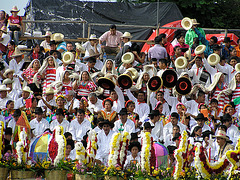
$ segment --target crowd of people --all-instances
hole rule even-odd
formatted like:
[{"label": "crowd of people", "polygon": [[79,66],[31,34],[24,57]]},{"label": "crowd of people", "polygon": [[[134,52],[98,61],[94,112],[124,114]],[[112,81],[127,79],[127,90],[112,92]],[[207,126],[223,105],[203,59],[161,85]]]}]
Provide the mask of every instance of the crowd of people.
[{"label": "crowd of people", "polygon": [[[135,160],[140,162],[141,138],[143,132],[150,132],[154,142],[162,142],[169,150],[169,167],[176,163],[173,155],[174,151],[178,147],[181,134],[185,129],[188,133],[191,144],[198,142],[202,143],[211,162],[218,160],[229,149],[233,149],[237,142],[239,135],[240,124],[239,120],[240,70],[238,65],[240,54],[240,38],[236,47],[231,46],[232,40],[228,37],[224,37],[224,45],[219,45],[217,37],[212,36],[209,41],[205,39],[205,34],[196,19],[192,20],[194,26],[186,32],[179,30],[175,32],[175,44],[168,41],[166,34],[160,34],[154,38],[154,44],[147,53],[141,52],[140,45],[131,42],[132,36],[129,32],[120,33],[115,25],[111,25],[109,30],[98,38],[95,34],[91,34],[87,42],[81,44],[64,41],[64,34],[47,31],[44,36],[45,40],[39,44],[35,44],[29,54],[24,54],[18,46],[18,36],[22,27],[21,18],[17,15],[18,10],[16,6],[11,10],[12,16],[6,17],[5,11],[0,11],[0,49],[0,71],[0,103],[1,113],[0,120],[4,122],[5,132],[4,136],[5,148],[4,152],[14,152],[16,131],[16,124],[24,111],[31,126],[30,137],[31,142],[46,131],[52,132],[56,126],[62,126],[67,140],[66,158],[75,159],[73,148],[76,142],[82,142],[86,147],[87,133],[90,129],[96,130],[98,148],[96,158],[99,163],[107,164],[111,139],[114,132],[126,131],[131,133],[131,141],[126,165]],[[184,77],[191,81],[191,92],[184,94],[175,87],[168,88],[164,86],[150,92],[149,85],[150,79],[156,76],[162,77],[163,73],[168,70],[175,73],[177,78]],[[118,78],[124,73],[132,79],[131,87],[127,88],[123,87]],[[187,57],[187,66],[181,69],[175,60],[180,57]],[[214,53],[220,57],[219,63],[213,66],[207,59]],[[196,55],[194,50],[200,45],[205,45],[205,51]],[[10,34],[11,40],[5,46],[2,42],[5,34]],[[106,55],[115,56],[109,60]],[[187,52],[190,48],[190,58]],[[99,79],[105,81],[100,84]],[[169,79],[162,79],[165,83]]]}]

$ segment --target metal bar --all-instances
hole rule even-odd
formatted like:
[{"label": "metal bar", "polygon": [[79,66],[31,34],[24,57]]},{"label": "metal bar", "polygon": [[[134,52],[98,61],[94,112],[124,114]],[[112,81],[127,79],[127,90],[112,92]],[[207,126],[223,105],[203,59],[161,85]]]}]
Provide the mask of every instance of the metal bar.
[{"label": "metal bar", "polygon": [[[69,42],[80,42],[84,41],[84,42],[88,40],[88,38],[84,38],[70,39],[66,39],[68,38],[64,39],[64,41]],[[23,40],[33,39],[40,40],[45,40],[45,38],[43,37],[26,37],[22,36],[18,39]]]},{"label": "metal bar", "polygon": [[88,39],[90,37],[91,29],[91,25],[88,24]]},{"label": "metal bar", "polygon": [[85,23],[83,23],[83,28],[82,37],[85,38]]},{"label": "metal bar", "polygon": [[[159,0],[157,0],[157,21],[156,25],[159,26]],[[158,27],[157,29],[157,36],[158,34]]]},{"label": "metal bar", "polygon": [[[125,27],[140,28],[154,28],[154,29],[158,27],[154,26],[149,26],[135,25],[128,25],[118,24],[114,24],[117,26],[121,27]],[[112,24],[107,24],[93,23],[88,23],[89,25],[94,26],[109,26]]]},{"label": "metal bar", "polygon": [[229,29],[225,29],[225,38],[227,36],[228,30]]},{"label": "metal bar", "polygon": [[86,23],[86,21],[67,21],[69,20],[66,21],[62,21],[58,20],[54,21],[56,20],[52,21],[54,20],[23,20],[24,23]]}]

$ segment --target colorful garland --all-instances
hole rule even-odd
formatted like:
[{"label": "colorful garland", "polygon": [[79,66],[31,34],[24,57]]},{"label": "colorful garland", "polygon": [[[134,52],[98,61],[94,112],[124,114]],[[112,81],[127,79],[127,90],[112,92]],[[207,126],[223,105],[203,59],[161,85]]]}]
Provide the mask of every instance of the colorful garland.
[{"label": "colorful garland", "polygon": [[126,159],[127,151],[129,142],[131,138],[130,134],[127,132],[125,132],[123,133],[122,144],[120,152],[120,156],[119,158],[120,160],[120,164],[123,169]]},{"label": "colorful garland", "polygon": [[1,126],[0,129],[0,160],[2,157],[3,144],[3,140],[4,136],[3,138],[4,129],[4,125],[3,121],[0,121]]},{"label": "colorful garland", "polygon": [[88,155],[82,143],[81,142],[77,142],[75,145],[76,153],[76,159],[80,162],[78,163],[86,165],[88,162]]},{"label": "colorful garland", "polygon": [[143,132],[142,143],[141,158],[141,168],[145,170],[149,173],[150,173],[150,166],[151,150],[151,134],[149,132],[145,132],[144,134]]},{"label": "colorful garland", "polygon": [[182,171],[187,158],[187,154],[188,140],[187,141],[188,137],[188,136],[186,131],[183,131],[181,141],[180,139],[180,143],[178,149],[176,149],[174,155],[176,159],[176,163],[177,161],[175,168],[173,176],[174,176],[174,179],[178,179],[179,178]]},{"label": "colorful garland", "polygon": [[16,144],[16,148],[17,160],[18,164],[22,164],[23,161],[25,163],[27,159],[27,153],[29,153],[24,151],[24,150],[27,145],[27,135],[24,129],[23,131],[21,131],[19,136],[19,140]]},{"label": "colorful garland", "polygon": [[89,157],[89,163],[90,163],[94,162],[97,151],[97,135],[95,131],[95,129],[94,131],[93,129],[89,131],[88,134],[88,138],[87,149],[87,153]]},{"label": "colorful garland", "polygon": [[114,133],[111,140],[110,145],[110,151],[108,163],[108,166],[111,167],[111,166],[116,167],[119,162],[119,156],[120,148],[120,144],[122,140],[122,138],[121,133]]},{"label": "colorful garland", "polygon": [[228,160],[224,154],[222,157],[219,161],[213,163],[209,163],[209,161],[205,154],[204,149],[201,143],[196,143],[195,154],[195,166],[196,168],[203,178],[210,178],[211,176],[211,174],[215,173],[217,176],[217,174],[221,174],[229,165],[230,164]]}]

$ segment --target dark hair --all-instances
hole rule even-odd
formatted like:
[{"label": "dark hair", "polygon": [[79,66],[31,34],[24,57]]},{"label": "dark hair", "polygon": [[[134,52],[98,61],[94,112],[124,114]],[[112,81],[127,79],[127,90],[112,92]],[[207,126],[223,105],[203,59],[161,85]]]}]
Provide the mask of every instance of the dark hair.
[{"label": "dark hair", "polygon": [[12,154],[12,145],[8,144],[9,145],[5,145],[4,152],[4,154],[7,153],[8,150],[10,150]]},{"label": "dark hair", "polygon": [[202,62],[202,57],[198,56],[197,55],[196,59],[200,59]]},{"label": "dark hair", "polygon": [[198,93],[198,97],[206,94],[201,90],[199,90]]},{"label": "dark hair", "polygon": [[70,50],[70,52],[75,53],[76,53],[76,50],[72,49],[74,50]]},{"label": "dark hair", "polygon": [[191,137],[195,137],[195,132],[199,130],[199,129],[203,129],[201,128],[203,127],[197,126],[196,127],[195,126],[191,135]]},{"label": "dark hair", "polygon": [[239,40],[238,38],[237,43],[239,43],[240,39]]},{"label": "dark hair", "polygon": [[238,63],[239,59],[237,56],[236,56],[232,56],[229,61],[229,62],[233,59],[235,59]]},{"label": "dark hair", "polygon": [[163,59],[159,59],[159,63],[160,62],[166,65],[167,67],[168,61],[166,59],[162,58]]},{"label": "dark hair", "polygon": [[162,38],[166,38],[166,34],[164,33],[162,33],[158,36]]},{"label": "dark hair", "polygon": [[116,25],[114,24],[113,23],[110,27],[110,29],[116,29]]},{"label": "dark hair", "polygon": [[163,39],[158,36],[156,36],[154,40],[155,45],[156,44],[159,44],[161,41]]},{"label": "dark hair", "polygon": [[11,100],[8,100],[6,104],[6,109],[7,107],[10,103],[15,102]]},{"label": "dark hair", "polygon": [[196,37],[194,39],[193,37],[193,42],[198,45],[199,45],[199,39],[200,38]]},{"label": "dark hair", "polygon": [[32,48],[36,48],[37,46],[41,47],[40,46],[38,43],[34,43],[36,44],[33,44]]},{"label": "dark hair", "polygon": [[110,106],[113,106],[113,101],[109,100],[111,99],[106,99],[104,102],[104,106],[106,102],[108,102],[112,105]]},{"label": "dark hair", "polygon": [[36,97],[32,97],[31,100],[33,104],[34,100],[36,100],[38,102]]},{"label": "dark hair", "polygon": [[57,53],[59,51],[55,50],[50,50],[50,55],[54,55],[52,54],[56,52]]},{"label": "dark hair", "polygon": [[157,61],[157,59],[156,58],[152,58],[150,61],[152,64],[153,61]]},{"label": "dark hair", "polygon": [[5,129],[5,135],[12,135],[12,128],[8,127]]},{"label": "dark hair", "polygon": [[222,60],[226,60],[227,59],[223,56],[221,56],[220,61],[221,63]]},{"label": "dark hair", "polygon": [[177,38],[178,41],[180,38],[185,36],[184,33],[180,33],[176,38]]},{"label": "dark hair", "polygon": [[176,127],[180,130],[180,127],[178,125],[174,125],[173,128]]},{"label": "dark hair", "polygon": [[81,114],[85,114],[85,111],[82,109],[77,109],[76,114],[79,114],[77,113]]},{"label": "dark hair", "polygon": [[209,39],[212,39],[214,42],[215,43],[219,42],[218,41],[217,37],[215,36],[213,36]]},{"label": "dark hair", "polygon": [[158,91],[157,91],[156,95],[160,93],[160,94],[164,95],[164,92],[160,90]]},{"label": "dark hair", "polygon": [[175,52],[177,48],[180,48],[180,46],[175,46],[174,49]]},{"label": "dark hair", "polygon": [[69,132],[65,132],[64,134],[65,138],[69,138],[67,137],[71,136],[73,135]]},{"label": "dark hair", "polygon": [[141,91],[139,91],[138,94],[142,93],[142,95],[143,93],[145,97],[145,92]]},{"label": "dark hair", "polygon": [[64,113],[62,108],[58,108],[56,111],[56,115],[60,115],[64,116]]},{"label": "dark hair", "polygon": [[214,98],[212,100],[211,98],[210,104],[213,103],[217,103],[218,105],[218,100]]},{"label": "dark hair", "polygon": [[12,40],[8,43],[15,47],[15,42]]},{"label": "dark hair", "polygon": [[[132,42],[131,51],[136,51],[139,55],[141,51],[141,50],[140,46],[135,42],[133,44]],[[129,40],[130,40],[130,39],[129,38]]]},{"label": "dark hair", "polygon": [[70,145],[72,150],[74,149],[74,141],[72,139],[68,139],[67,141],[66,139],[66,145]]},{"label": "dark hair", "polygon": [[221,124],[220,126],[219,124],[218,130],[219,128],[224,129],[225,132],[227,132],[227,127],[225,125]]},{"label": "dark hair", "polygon": [[179,114],[177,112],[173,112],[172,114],[171,112],[171,117],[175,117],[175,118],[179,119]]},{"label": "dark hair", "polygon": [[136,105],[135,104],[133,101],[129,101],[126,105],[126,109],[127,108],[132,104]]}]

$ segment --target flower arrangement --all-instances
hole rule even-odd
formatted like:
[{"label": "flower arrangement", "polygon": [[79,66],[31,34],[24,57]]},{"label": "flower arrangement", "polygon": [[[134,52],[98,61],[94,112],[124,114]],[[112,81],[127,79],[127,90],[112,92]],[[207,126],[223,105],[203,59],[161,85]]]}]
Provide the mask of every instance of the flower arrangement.
[{"label": "flower arrangement", "polygon": [[2,154],[3,152],[2,153],[3,147],[3,140],[4,136],[3,138],[4,129],[4,125],[3,121],[0,121],[0,126],[1,124],[0,129],[0,159],[2,158]]},{"label": "flower arrangement", "polygon": [[75,145],[76,153],[76,160],[78,160],[80,164],[82,164],[86,165],[88,162],[88,155],[82,143],[81,142],[77,142]]},{"label": "flower arrangement", "polygon": [[88,137],[87,150],[86,148],[87,152],[87,153],[89,157],[89,163],[90,163],[94,162],[97,151],[97,135],[95,131],[95,129],[94,131],[93,129],[88,132]]},{"label": "flower arrangement", "polygon": [[146,172],[150,173],[150,165],[151,149],[151,134],[149,132],[145,132],[143,135],[142,139],[142,143],[141,158],[141,168],[145,170],[146,170]]},{"label": "flower arrangement", "polygon": [[121,167],[123,168],[126,160],[127,151],[129,142],[131,137],[129,133],[127,132],[122,132],[124,133],[120,135],[124,136],[120,139],[122,139],[122,143],[120,144],[122,144],[120,148],[120,156],[119,158]]},{"label": "flower arrangement", "polygon": [[23,131],[21,131],[19,136],[19,140],[16,145],[16,153],[18,158],[17,159],[18,164],[26,163],[27,156],[28,152],[26,151],[27,141],[27,135],[24,129]]},{"label": "flower arrangement", "polygon": [[119,155],[120,147],[120,143],[122,139],[121,133],[114,133],[111,140],[110,145],[110,152],[109,156],[108,165],[110,167],[116,167],[119,161]]}]

